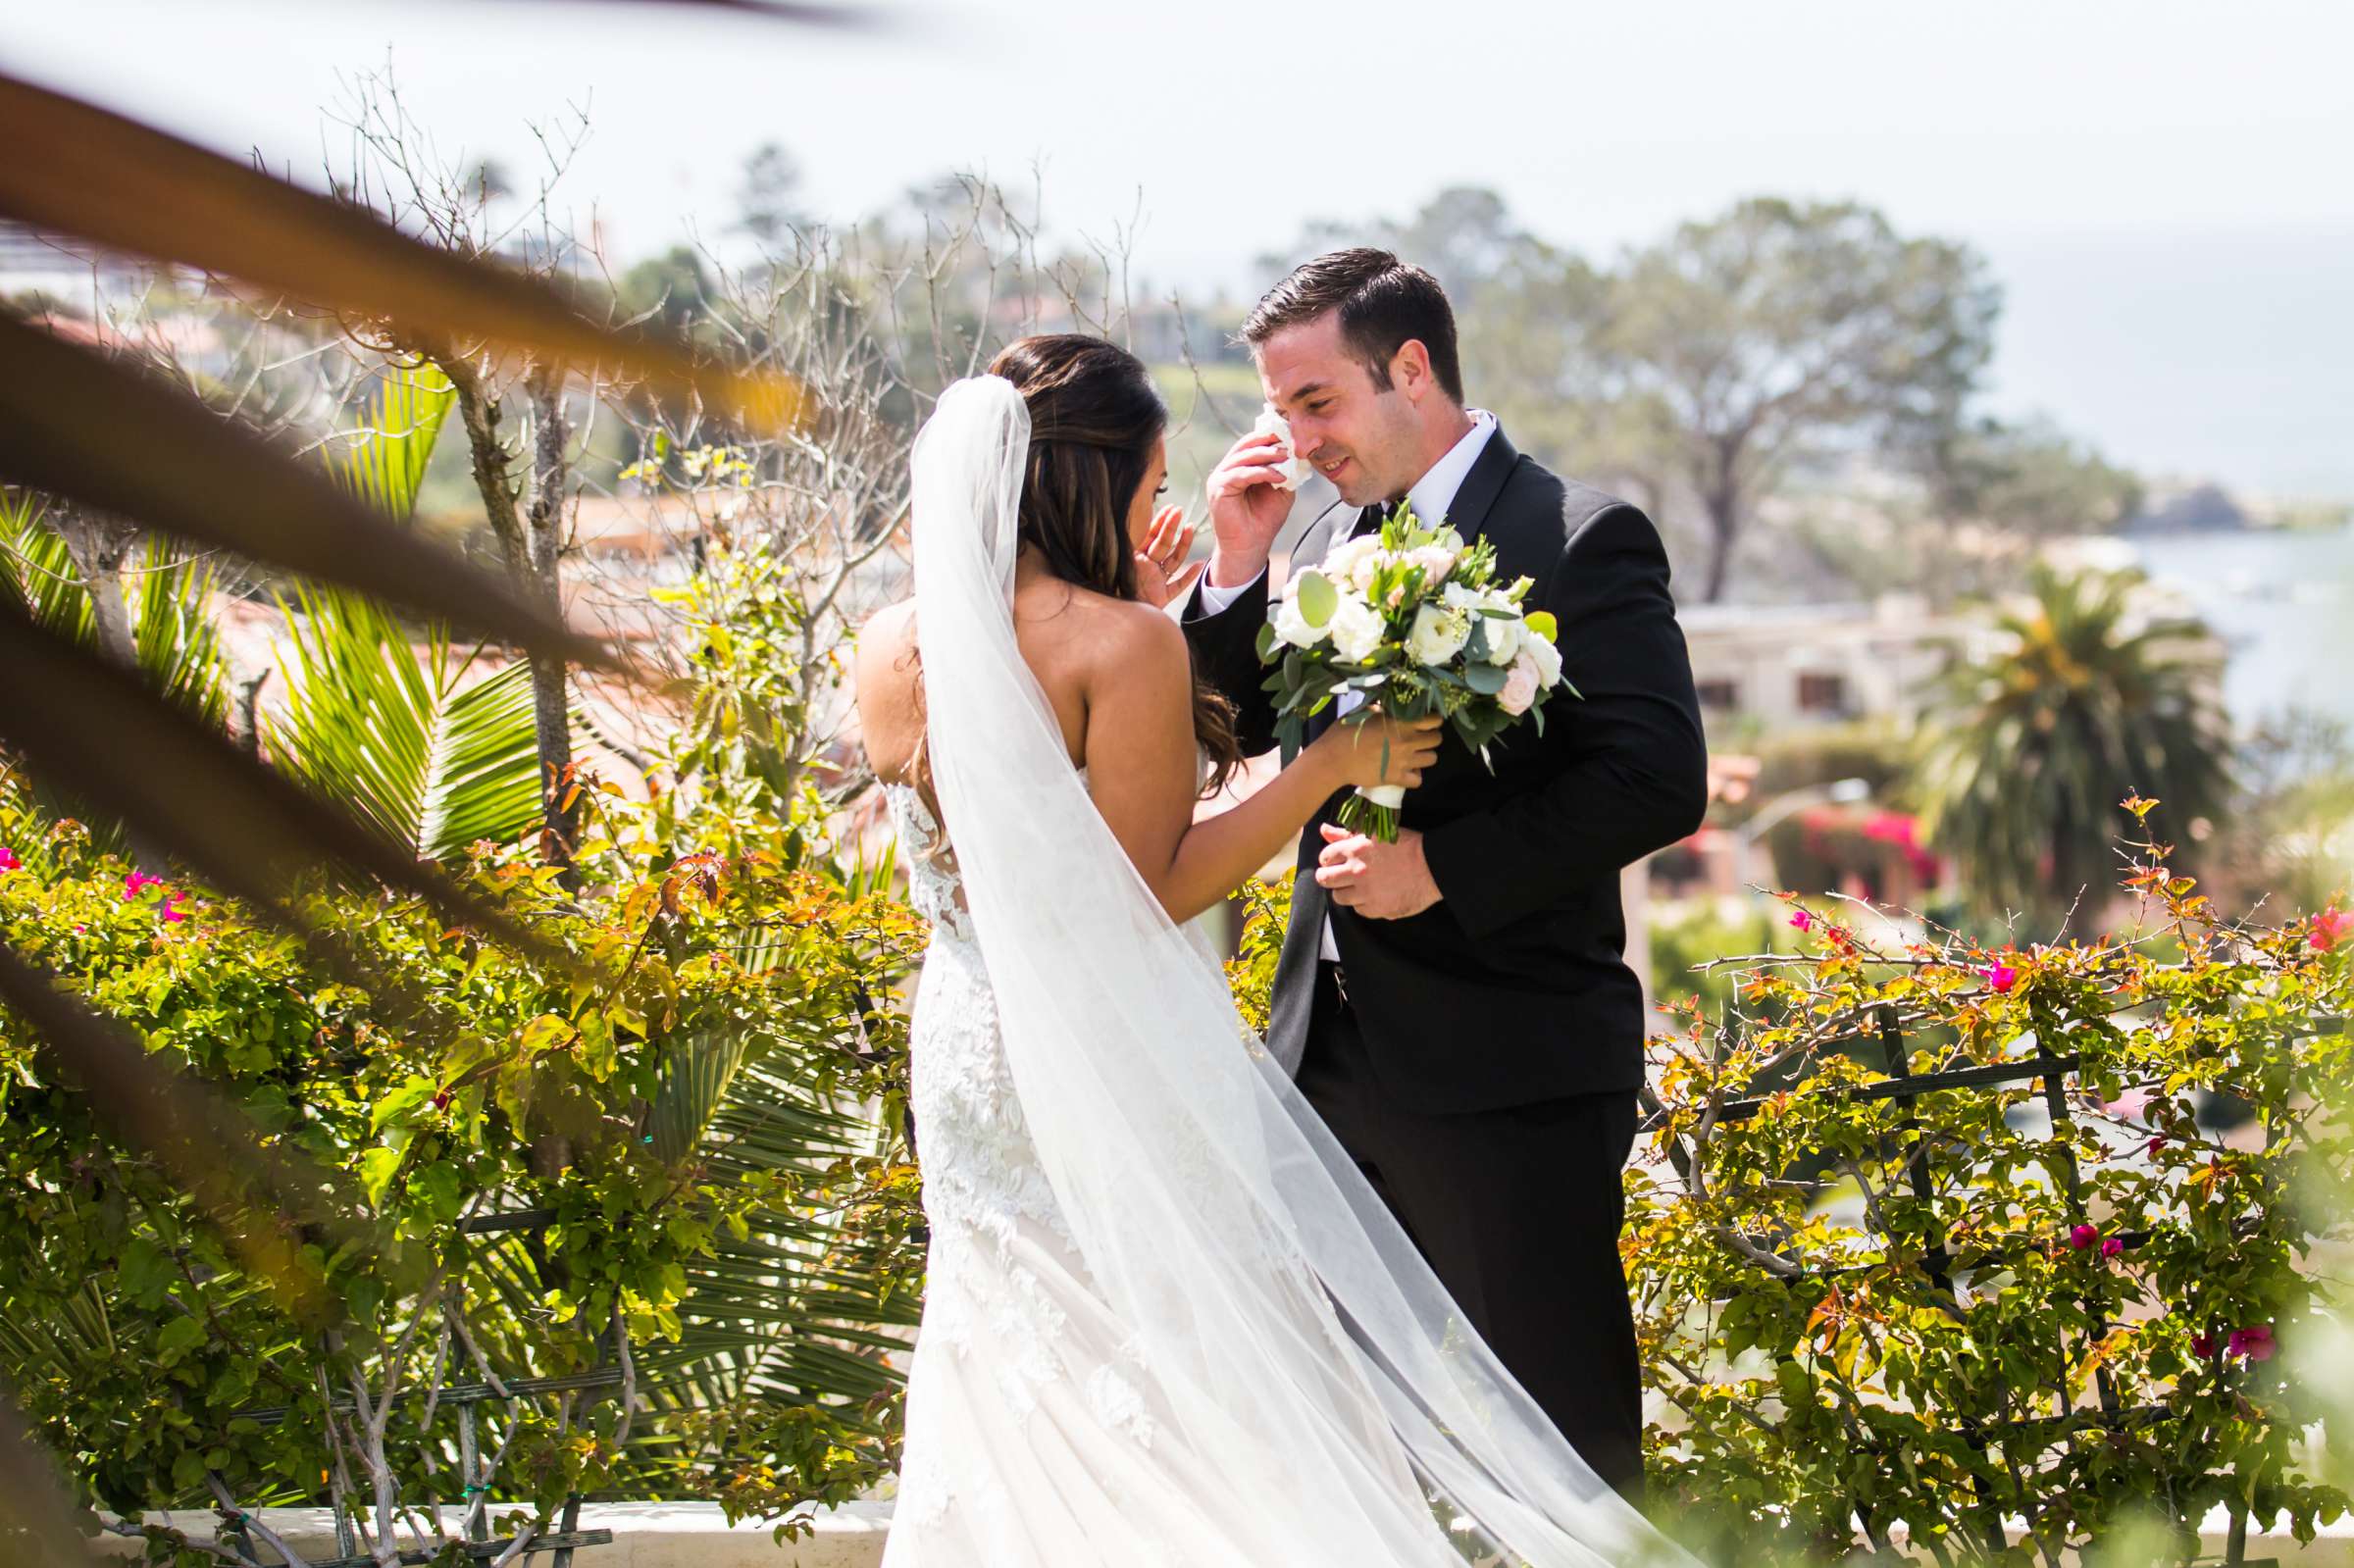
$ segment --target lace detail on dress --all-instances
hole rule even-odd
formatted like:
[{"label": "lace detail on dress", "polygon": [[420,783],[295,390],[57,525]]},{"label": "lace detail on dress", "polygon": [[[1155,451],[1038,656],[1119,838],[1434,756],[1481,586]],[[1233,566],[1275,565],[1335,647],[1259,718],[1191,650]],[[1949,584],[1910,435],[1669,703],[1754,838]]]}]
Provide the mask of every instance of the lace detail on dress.
[{"label": "lace detail on dress", "polygon": [[920,790],[906,783],[883,782],[882,788],[893,815],[908,871],[910,905],[936,927],[947,927],[961,941],[973,940],[952,852]]},{"label": "lace detail on dress", "polygon": [[[1034,1527],[1009,1508],[1005,1470],[1117,1441],[1142,1453],[1158,1429],[1138,1347],[1098,1297],[1037,1157],[1003,1047],[999,1016],[949,844],[920,792],[905,784],[884,784],[909,876],[909,900],[934,928],[914,1001],[910,1091],[930,1232],[926,1301],[910,1380],[905,1454],[888,1563],[1035,1562]],[[1038,1495],[1034,1476],[1023,1476],[1022,1495]]]}]

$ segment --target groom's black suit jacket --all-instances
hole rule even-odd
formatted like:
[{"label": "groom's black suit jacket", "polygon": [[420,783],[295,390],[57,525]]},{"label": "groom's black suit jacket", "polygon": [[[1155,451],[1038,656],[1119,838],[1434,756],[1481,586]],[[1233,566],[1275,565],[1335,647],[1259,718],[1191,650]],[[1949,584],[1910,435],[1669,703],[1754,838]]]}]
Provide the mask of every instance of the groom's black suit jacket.
[{"label": "groom's black suit jacket", "polygon": [[[1631,1090],[1643,1082],[1641,986],[1625,963],[1620,869],[1698,828],[1707,800],[1705,744],[1685,642],[1674,618],[1666,557],[1654,524],[1636,507],[1550,472],[1494,431],[1466,476],[1445,520],[1468,540],[1483,535],[1495,544],[1500,580],[1533,579],[1526,605],[1556,615],[1564,676],[1584,700],[1560,689],[1545,705],[1543,736],[1524,719],[1491,746],[1494,774],[1451,733],[1421,785],[1407,794],[1400,821],[1417,832],[1442,900],[1412,918],[1377,921],[1331,903],[1312,876],[1323,841],[1316,824],[1333,820],[1345,795],[1332,796],[1303,835],[1291,916],[1270,1012],[1269,1048],[1295,1069],[1305,1046],[1320,928],[1329,910],[1351,999],[1383,1089],[1429,1112],[1475,1112],[1591,1091]],[[1272,749],[1275,718],[1254,644],[1269,607],[1265,576],[1218,614],[1204,616],[1197,594],[1184,623],[1199,670],[1236,704],[1246,752]],[[1293,555],[1302,566],[1318,561],[1337,531],[1371,527],[1378,512],[1340,509],[1309,529]]]}]

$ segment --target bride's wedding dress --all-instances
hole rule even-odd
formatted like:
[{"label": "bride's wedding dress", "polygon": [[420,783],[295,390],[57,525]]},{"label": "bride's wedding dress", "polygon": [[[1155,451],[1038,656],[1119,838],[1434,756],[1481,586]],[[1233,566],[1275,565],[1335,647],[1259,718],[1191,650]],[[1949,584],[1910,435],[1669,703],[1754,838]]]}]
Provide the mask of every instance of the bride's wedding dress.
[{"label": "bride's wedding dress", "polygon": [[1633,1562],[1670,1555],[1634,1511],[1595,1478],[1471,1331],[1362,1177],[1239,1020],[1207,944],[1170,922],[1097,813],[1012,635],[1011,580],[1028,414],[1009,382],[983,377],[950,386],[916,444],[913,504],[918,633],[930,725],[925,745],[945,826],[912,787],[886,785],[916,905],[933,929],[914,1012],[911,1088],[931,1235],[926,1305],[909,1376],[904,1458],[886,1568],[1053,1568],[1144,1564],[1453,1568],[1489,1555],[1540,1565]]},{"label": "bride's wedding dress", "polygon": [[1180,1429],[1154,1448],[1164,1425],[1133,1338],[1097,1297],[1032,1143],[1000,1037],[998,1011],[947,846],[924,799],[905,784],[884,786],[909,872],[910,900],[933,928],[915,1002],[910,1096],[920,1145],[930,1243],[926,1303],[909,1383],[905,1454],[886,1563],[892,1568],[929,1564],[1232,1563],[1251,1560],[1195,1491],[1207,1468],[1185,1462]]}]

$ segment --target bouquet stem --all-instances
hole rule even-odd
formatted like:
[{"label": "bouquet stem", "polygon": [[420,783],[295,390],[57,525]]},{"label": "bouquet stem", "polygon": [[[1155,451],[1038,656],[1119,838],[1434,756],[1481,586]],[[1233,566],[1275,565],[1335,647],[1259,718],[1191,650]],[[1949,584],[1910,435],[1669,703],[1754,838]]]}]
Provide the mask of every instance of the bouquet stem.
[{"label": "bouquet stem", "polygon": [[1343,803],[1338,814],[1339,825],[1353,832],[1363,833],[1383,843],[1396,843],[1400,825],[1399,813],[1406,791],[1403,785],[1381,784],[1369,787],[1358,786]]}]

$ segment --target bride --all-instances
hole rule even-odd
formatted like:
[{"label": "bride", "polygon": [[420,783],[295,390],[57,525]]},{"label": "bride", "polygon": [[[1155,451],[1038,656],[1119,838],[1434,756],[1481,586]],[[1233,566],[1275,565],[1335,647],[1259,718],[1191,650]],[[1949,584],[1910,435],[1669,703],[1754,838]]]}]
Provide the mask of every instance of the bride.
[{"label": "bride", "polygon": [[913,1016],[912,1091],[931,1238],[927,1300],[909,1379],[904,1458],[887,1568],[1166,1564],[1452,1568],[1492,1554],[1539,1565],[1627,1562],[1663,1549],[1639,1516],[1592,1474],[1472,1331],[1354,1164],[1238,1018],[1213,952],[1189,923],[1270,859],[1334,791],[1352,784],[1415,783],[1438,746],[1436,723],[1335,726],[1244,803],[1198,825],[1192,809],[1238,762],[1229,710],[1193,677],[1183,633],[1156,606],[1175,591],[1146,540],[1180,558],[1155,498],[1165,472],[1164,410],[1141,361],[1100,339],[1053,334],[1012,343],[983,376],[950,385],[914,444],[912,504],[915,597],[868,622],[856,657],[861,730],[909,860],[912,899],[934,928]]}]

